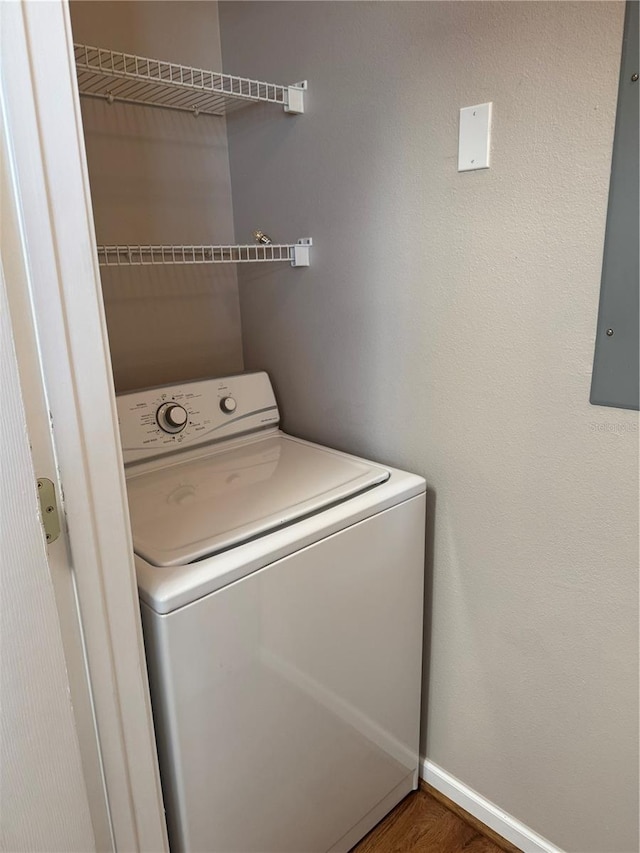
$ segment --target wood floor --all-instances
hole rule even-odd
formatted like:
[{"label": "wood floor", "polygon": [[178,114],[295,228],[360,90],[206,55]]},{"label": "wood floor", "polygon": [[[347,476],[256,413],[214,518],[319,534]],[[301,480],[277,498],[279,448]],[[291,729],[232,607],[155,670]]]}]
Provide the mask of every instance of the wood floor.
[{"label": "wood floor", "polygon": [[520,853],[517,849],[433,789],[423,783],[421,789],[409,795],[353,849],[350,853],[505,853]]}]

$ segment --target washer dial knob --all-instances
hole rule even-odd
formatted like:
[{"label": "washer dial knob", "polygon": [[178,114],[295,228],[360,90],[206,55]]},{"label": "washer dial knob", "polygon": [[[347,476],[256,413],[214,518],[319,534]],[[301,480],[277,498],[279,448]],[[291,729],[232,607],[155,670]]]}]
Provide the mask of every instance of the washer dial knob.
[{"label": "washer dial knob", "polygon": [[156,417],[157,423],[163,431],[173,434],[180,432],[185,428],[188,418],[188,414],[184,407],[175,403],[165,403],[158,409]]},{"label": "washer dial knob", "polygon": [[236,410],[237,406],[237,402],[232,396],[227,396],[222,398],[220,402],[220,407],[223,412],[228,414],[232,413]]}]

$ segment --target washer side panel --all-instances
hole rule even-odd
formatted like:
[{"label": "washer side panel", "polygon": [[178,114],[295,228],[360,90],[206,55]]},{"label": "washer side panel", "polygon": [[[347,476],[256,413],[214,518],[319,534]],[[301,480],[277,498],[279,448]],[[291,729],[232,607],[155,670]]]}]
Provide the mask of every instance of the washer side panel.
[{"label": "washer side panel", "polygon": [[168,615],[157,615],[143,604],[145,633],[172,850],[273,853],[326,852],[418,766],[423,596],[425,496],[421,495],[358,523]]}]

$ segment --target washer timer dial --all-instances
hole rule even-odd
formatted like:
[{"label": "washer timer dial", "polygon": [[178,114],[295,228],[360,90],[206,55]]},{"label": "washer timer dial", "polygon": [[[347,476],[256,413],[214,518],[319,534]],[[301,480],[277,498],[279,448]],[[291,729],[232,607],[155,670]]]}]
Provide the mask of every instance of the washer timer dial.
[{"label": "washer timer dial", "polygon": [[167,402],[160,406],[156,414],[156,419],[159,427],[164,431],[171,434],[180,433],[185,427],[188,420],[188,414],[184,407],[178,404],[171,402]]}]

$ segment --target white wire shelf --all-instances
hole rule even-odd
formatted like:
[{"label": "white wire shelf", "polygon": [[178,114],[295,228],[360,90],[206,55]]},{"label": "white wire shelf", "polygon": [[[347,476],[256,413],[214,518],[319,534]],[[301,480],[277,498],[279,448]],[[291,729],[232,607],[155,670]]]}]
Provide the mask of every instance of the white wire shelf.
[{"label": "white wire shelf", "polygon": [[75,43],[74,50],[80,95],[104,99],[111,103],[115,101],[186,111],[196,114],[220,116],[250,103],[262,102],[280,104],[289,113],[303,113],[306,82],[285,86],[189,67],[168,62]]},{"label": "white wire shelf", "polygon": [[295,267],[309,266],[312,242],[311,238],[302,238],[296,244],[236,245],[213,246],[199,245],[118,245],[97,247],[99,264],[104,267],[180,264],[258,263],[263,262],[288,262]]}]

